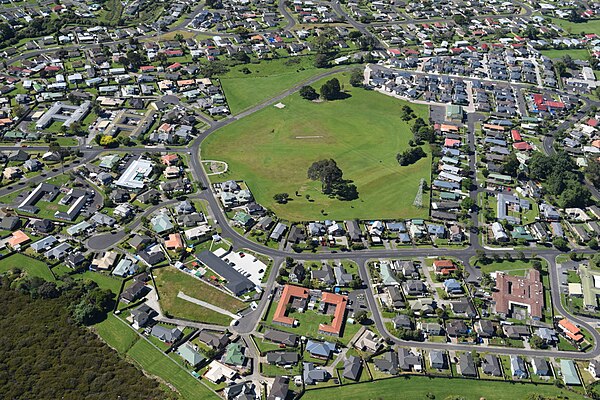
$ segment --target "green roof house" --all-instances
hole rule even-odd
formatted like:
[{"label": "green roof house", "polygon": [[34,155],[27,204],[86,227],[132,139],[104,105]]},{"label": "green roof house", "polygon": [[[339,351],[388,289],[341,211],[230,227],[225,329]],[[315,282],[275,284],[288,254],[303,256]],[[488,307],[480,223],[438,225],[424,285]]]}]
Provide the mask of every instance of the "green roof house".
[{"label": "green roof house", "polygon": [[582,385],[580,380],[573,360],[567,359],[562,359],[560,362],[560,367],[563,377],[564,383],[567,385]]},{"label": "green roof house", "polygon": [[391,270],[390,265],[386,262],[382,262],[380,265],[380,273],[383,285],[388,286],[398,286],[399,284]]},{"label": "green roof house", "polygon": [[178,348],[177,353],[180,356],[190,365],[193,367],[195,367],[204,361],[205,357],[194,349],[190,345],[186,343]]},{"label": "green roof house", "polygon": [[234,216],[233,219],[237,224],[243,227],[248,227],[252,225],[254,221],[252,217],[248,214],[242,211],[238,211]]},{"label": "green roof house", "polygon": [[512,238],[517,240],[522,239],[528,241],[533,241],[534,239],[530,233],[522,226],[515,226],[512,232],[511,233]]},{"label": "green roof house", "polygon": [[225,354],[222,361],[226,364],[237,366],[243,366],[245,359],[244,353],[242,347],[239,343],[230,343],[226,348]]},{"label": "green roof house", "polygon": [[118,163],[121,159],[121,156],[117,154],[110,154],[112,155],[107,155],[103,157],[102,158],[99,167],[105,169],[112,169],[114,165]]},{"label": "green roof house", "polygon": [[153,217],[150,222],[152,229],[157,233],[161,233],[169,230],[173,228],[174,226],[168,216],[162,213],[160,213]]}]

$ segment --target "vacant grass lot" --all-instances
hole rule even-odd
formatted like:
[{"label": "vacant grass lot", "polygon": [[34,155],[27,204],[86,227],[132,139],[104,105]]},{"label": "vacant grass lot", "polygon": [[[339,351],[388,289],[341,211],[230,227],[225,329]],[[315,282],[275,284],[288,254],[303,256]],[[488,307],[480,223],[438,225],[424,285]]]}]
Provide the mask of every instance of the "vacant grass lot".
[{"label": "vacant grass lot", "polygon": [[[226,161],[229,165],[229,173],[212,176],[214,181],[233,179],[244,179],[258,202],[273,211],[281,218],[294,221],[323,219],[322,209],[329,219],[427,217],[428,208],[416,209],[413,204],[421,177],[429,183],[431,158],[427,157],[410,166],[401,167],[396,160],[396,154],[406,149],[412,136],[409,123],[400,120],[400,108],[406,103],[378,93],[350,87],[346,73],[337,77],[352,97],[346,99],[320,103],[304,100],[296,93],[281,101],[287,106],[283,109],[269,107],[226,127],[207,138],[202,149],[202,158]],[[332,157],[344,173],[344,178],[352,180],[359,190],[359,200],[343,201],[323,195],[320,182],[307,180],[307,171],[312,162]],[[276,204],[272,195],[282,192],[290,193],[291,201],[284,205]],[[417,115],[427,119],[427,106],[411,105]],[[426,193],[422,204],[430,204]],[[318,89],[324,80],[313,86]]]},{"label": "vacant grass lot", "polygon": [[[250,107],[277,95],[307,79],[323,71],[314,67],[312,56],[272,60],[236,66],[223,76],[220,80],[232,114],[236,114]],[[241,72],[245,67],[249,70],[249,75]]]},{"label": "vacant grass lot", "polygon": [[47,281],[53,281],[55,280],[47,264],[41,261],[31,258],[19,253],[16,253],[8,257],[0,259],[0,274],[8,271],[14,268],[19,268],[23,271],[25,271],[31,276],[36,276],[42,278]]},{"label": "vacant grass lot", "polygon": [[99,336],[119,353],[126,353],[133,345],[136,341],[140,339],[136,332],[132,329],[128,328],[119,318],[112,314],[108,314],[107,318],[103,321],[95,325],[94,328]]},{"label": "vacant grass lot", "polygon": [[[478,264],[483,272],[488,273],[493,273],[497,271],[501,271],[505,272],[510,275],[525,276],[528,270],[533,268],[532,261],[528,260],[514,260],[510,261],[506,260],[504,260],[497,262],[493,262],[487,265],[479,263]],[[541,263],[545,266],[545,262],[542,259]]]},{"label": "vacant grass lot", "polygon": [[187,295],[206,302],[235,313],[245,308],[245,304],[241,300],[224,293],[219,290],[172,267],[166,267],[154,270],[155,279],[160,297],[160,303],[164,311],[174,316],[196,321],[215,324],[228,325],[232,319],[224,315],[187,301],[177,297],[180,290]]},{"label": "vacant grass lot", "polygon": [[347,400],[380,399],[424,399],[429,392],[436,396],[429,398],[443,399],[457,396],[466,400],[476,400],[484,398],[490,400],[520,400],[525,399],[532,394],[538,394],[542,396],[555,397],[564,396],[570,400],[583,399],[583,396],[563,389],[559,389],[553,385],[540,385],[472,380],[419,377],[412,377],[388,379],[379,381],[355,385],[349,385],[328,389],[308,391],[302,396],[303,400],[317,400],[333,397]]}]

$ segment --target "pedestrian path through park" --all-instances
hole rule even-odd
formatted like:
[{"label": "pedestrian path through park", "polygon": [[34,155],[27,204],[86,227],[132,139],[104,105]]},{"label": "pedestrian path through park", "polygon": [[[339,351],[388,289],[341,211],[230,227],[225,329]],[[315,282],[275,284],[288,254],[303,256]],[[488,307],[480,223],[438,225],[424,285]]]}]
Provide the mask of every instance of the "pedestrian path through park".
[{"label": "pedestrian path through park", "polygon": [[201,306],[230,317],[234,319],[238,319],[238,316],[226,310],[214,305],[192,297],[185,294],[181,291],[179,291],[177,297]]}]

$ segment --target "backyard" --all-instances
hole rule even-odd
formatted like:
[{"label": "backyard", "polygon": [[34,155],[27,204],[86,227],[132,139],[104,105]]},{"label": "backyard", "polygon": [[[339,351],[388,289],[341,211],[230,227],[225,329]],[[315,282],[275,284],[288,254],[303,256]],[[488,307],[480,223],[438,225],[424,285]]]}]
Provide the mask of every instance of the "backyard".
[{"label": "backyard", "polygon": [[[286,108],[269,107],[230,125],[207,138],[203,144],[202,158],[228,162],[228,173],[212,176],[214,182],[232,179],[245,180],[257,201],[284,219],[292,221],[323,219],[324,214],[330,219],[407,218],[428,216],[427,206],[419,209],[412,206],[422,177],[429,183],[431,159],[430,155],[409,166],[400,166],[396,159],[396,154],[406,149],[413,136],[410,130],[411,123],[400,119],[401,106],[408,103],[370,91],[350,87],[347,75],[339,74],[338,78],[350,97],[340,100],[317,103],[304,100],[296,93],[282,100]],[[350,201],[343,201],[321,193],[321,183],[307,179],[307,170],[314,161],[333,158],[344,173],[344,179],[351,180],[357,187],[360,198]],[[290,193],[288,204],[279,204],[272,197],[277,193]],[[427,120],[427,107],[412,104],[415,114]],[[424,192],[423,204],[429,204],[427,192]],[[324,80],[313,85],[318,89]],[[424,146],[424,151],[429,152],[428,146]]]},{"label": "backyard", "polygon": [[235,313],[245,308],[245,304],[240,300],[217,289],[172,267],[166,267],[154,270],[155,279],[160,297],[161,306],[164,312],[174,316],[190,320],[223,325],[228,325],[231,320],[228,316],[221,314],[217,312],[182,299],[177,296],[180,291],[187,295],[214,305],[229,311]]}]

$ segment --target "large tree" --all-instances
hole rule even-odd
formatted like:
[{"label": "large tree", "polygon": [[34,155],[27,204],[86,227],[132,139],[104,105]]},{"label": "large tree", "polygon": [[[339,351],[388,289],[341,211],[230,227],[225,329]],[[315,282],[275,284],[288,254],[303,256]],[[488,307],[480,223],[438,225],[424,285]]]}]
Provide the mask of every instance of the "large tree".
[{"label": "large tree", "polygon": [[343,178],[343,173],[332,158],[315,162],[308,168],[308,178],[312,180],[320,180],[322,184],[322,190],[324,194],[332,194],[335,185],[341,182]]},{"label": "large tree", "polygon": [[336,78],[332,78],[334,79],[329,80],[321,86],[320,91],[321,97],[325,100],[332,100],[340,97],[341,89],[340,81]]}]

